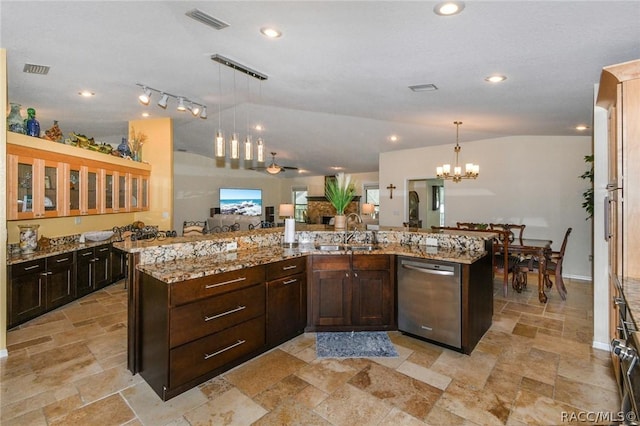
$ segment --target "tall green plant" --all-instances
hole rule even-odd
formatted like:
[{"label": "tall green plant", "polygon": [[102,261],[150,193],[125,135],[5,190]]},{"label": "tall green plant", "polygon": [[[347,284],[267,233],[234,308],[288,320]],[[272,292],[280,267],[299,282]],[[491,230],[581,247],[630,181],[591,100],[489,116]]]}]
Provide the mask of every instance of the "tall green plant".
[{"label": "tall green plant", "polygon": [[355,195],[355,185],[351,178],[351,175],[342,173],[335,174],[335,179],[327,180],[325,187],[325,196],[334,207],[338,215],[343,215],[346,208],[353,199]]},{"label": "tall green plant", "polygon": [[586,211],[588,215],[587,220],[593,217],[594,201],[594,190],[593,186],[594,170],[593,163],[594,165],[594,155],[588,155],[584,157],[584,161],[590,164],[590,169],[584,172],[580,177],[581,178],[590,181],[590,186],[587,190],[583,192],[583,201],[582,206]]}]

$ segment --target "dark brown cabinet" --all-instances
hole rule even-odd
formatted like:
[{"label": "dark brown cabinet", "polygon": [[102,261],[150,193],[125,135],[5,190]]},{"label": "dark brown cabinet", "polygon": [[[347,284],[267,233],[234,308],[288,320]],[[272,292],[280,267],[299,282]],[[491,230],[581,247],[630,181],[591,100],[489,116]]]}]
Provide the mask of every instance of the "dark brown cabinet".
[{"label": "dark brown cabinet", "polygon": [[110,250],[110,245],[101,245],[92,248],[88,248],[77,251],[77,293],[78,297],[86,295],[111,283]]},{"label": "dark brown cabinet", "polygon": [[127,274],[127,253],[121,250],[111,247],[110,257],[111,256],[110,262],[111,272],[111,281],[114,282],[126,278]]},{"label": "dark brown cabinet", "polygon": [[158,280],[146,274],[142,274],[139,287],[140,295],[140,316],[139,320],[140,342],[139,348],[140,364],[139,373],[162,399],[166,400],[255,356],[266,349],[266,314],[265,266],[257,266],[169,284]]},{"label": "dark brown cabinet", "polygon": [[61,306],[74,300],[76,296],[75,252],[70,252],[47,258],[46,262],[47,266],[46,299],[47,310]]},{"label": "dark brown cabinet", "polygon": [[317,255],[312,257],[312,282],[310,286],[310,298],[309,329],[316,330],[336,331],[340,330],[395,329],[395,299],[393,275],[393,263],[388,255],[346,255]]},{"label": "dark brown cabinet", "polygon": [[9,269],[9,280],[11,284],[8,287],[8,323],[9,328],[15,326],[39,315],[46,311],[46,259],[40,259],[13,265]]},{"label": "dark brown cabinet", "polygon": [[267,284],[267,298],[266,319],[267,341],[268,346],[273,347],[303,333],[306,323],[306,257],[301,257],[273,263],[266,266]]}]

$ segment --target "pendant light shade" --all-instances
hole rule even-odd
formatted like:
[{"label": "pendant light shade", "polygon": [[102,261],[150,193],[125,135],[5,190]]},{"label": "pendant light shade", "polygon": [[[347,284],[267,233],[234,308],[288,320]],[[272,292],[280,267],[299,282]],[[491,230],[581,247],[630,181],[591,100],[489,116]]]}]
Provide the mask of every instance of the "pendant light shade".
[{"label": "pendant light shade", "polygon": [[225,147],[226,145],[223,132],[219,129],[216,133],[214,143],[214,149],[215,157],[220,158],[224,158],[226,155],[226,151]]},{"label": "pendant light shade", "polygon": [[244,146],[244,159],[247,161],[252,161],[253,159],[253,145],[250,134],[249,136],[248,134],[245,139]]},{"label": "pendant light shade", "polygon": [[239,145],[238,134],[233,132],[232,137],[232,138],[230,142],[230,159],[234,160],[238,160],[240,157]]},{"label": "pendant light shade", "polygon": [[262,138],[258,138],[257,141],[256,147],[257,151],[257,156],[256,161],[259,163],[264,163],[265,161],[265,149],[264,144]]}]

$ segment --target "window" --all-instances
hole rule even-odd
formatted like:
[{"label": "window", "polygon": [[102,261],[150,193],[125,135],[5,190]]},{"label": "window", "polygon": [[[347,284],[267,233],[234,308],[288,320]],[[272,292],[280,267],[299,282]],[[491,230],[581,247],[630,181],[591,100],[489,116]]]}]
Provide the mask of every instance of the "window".
[{"label": "window", "polygon": [[307,196],[307,187],[292,187],[292,196],[294,207],[294,217],[297,222],[306,222],[307,216],[307,203],[308,205]]},{"label": "window", "polygon": [[379,212],[379,184],[365,184],[363,188],[365,197],[365,203],[372,204],[375,206],[375,216],[377,216]]}]

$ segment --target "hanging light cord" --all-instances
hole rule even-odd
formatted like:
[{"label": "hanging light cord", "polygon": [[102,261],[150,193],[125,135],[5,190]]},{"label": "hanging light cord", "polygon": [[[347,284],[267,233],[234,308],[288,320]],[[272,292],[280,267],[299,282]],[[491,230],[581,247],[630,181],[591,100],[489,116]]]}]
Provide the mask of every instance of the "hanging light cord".
[{"label": "hanging light cord", "polygon": [[218,114],[219,124],[218,129],[221,129],[221,106],[222,98],[221,79],[221,67],[220,63],[218,63],[219,73],[219,96],[220,96],[218,104]]}]

